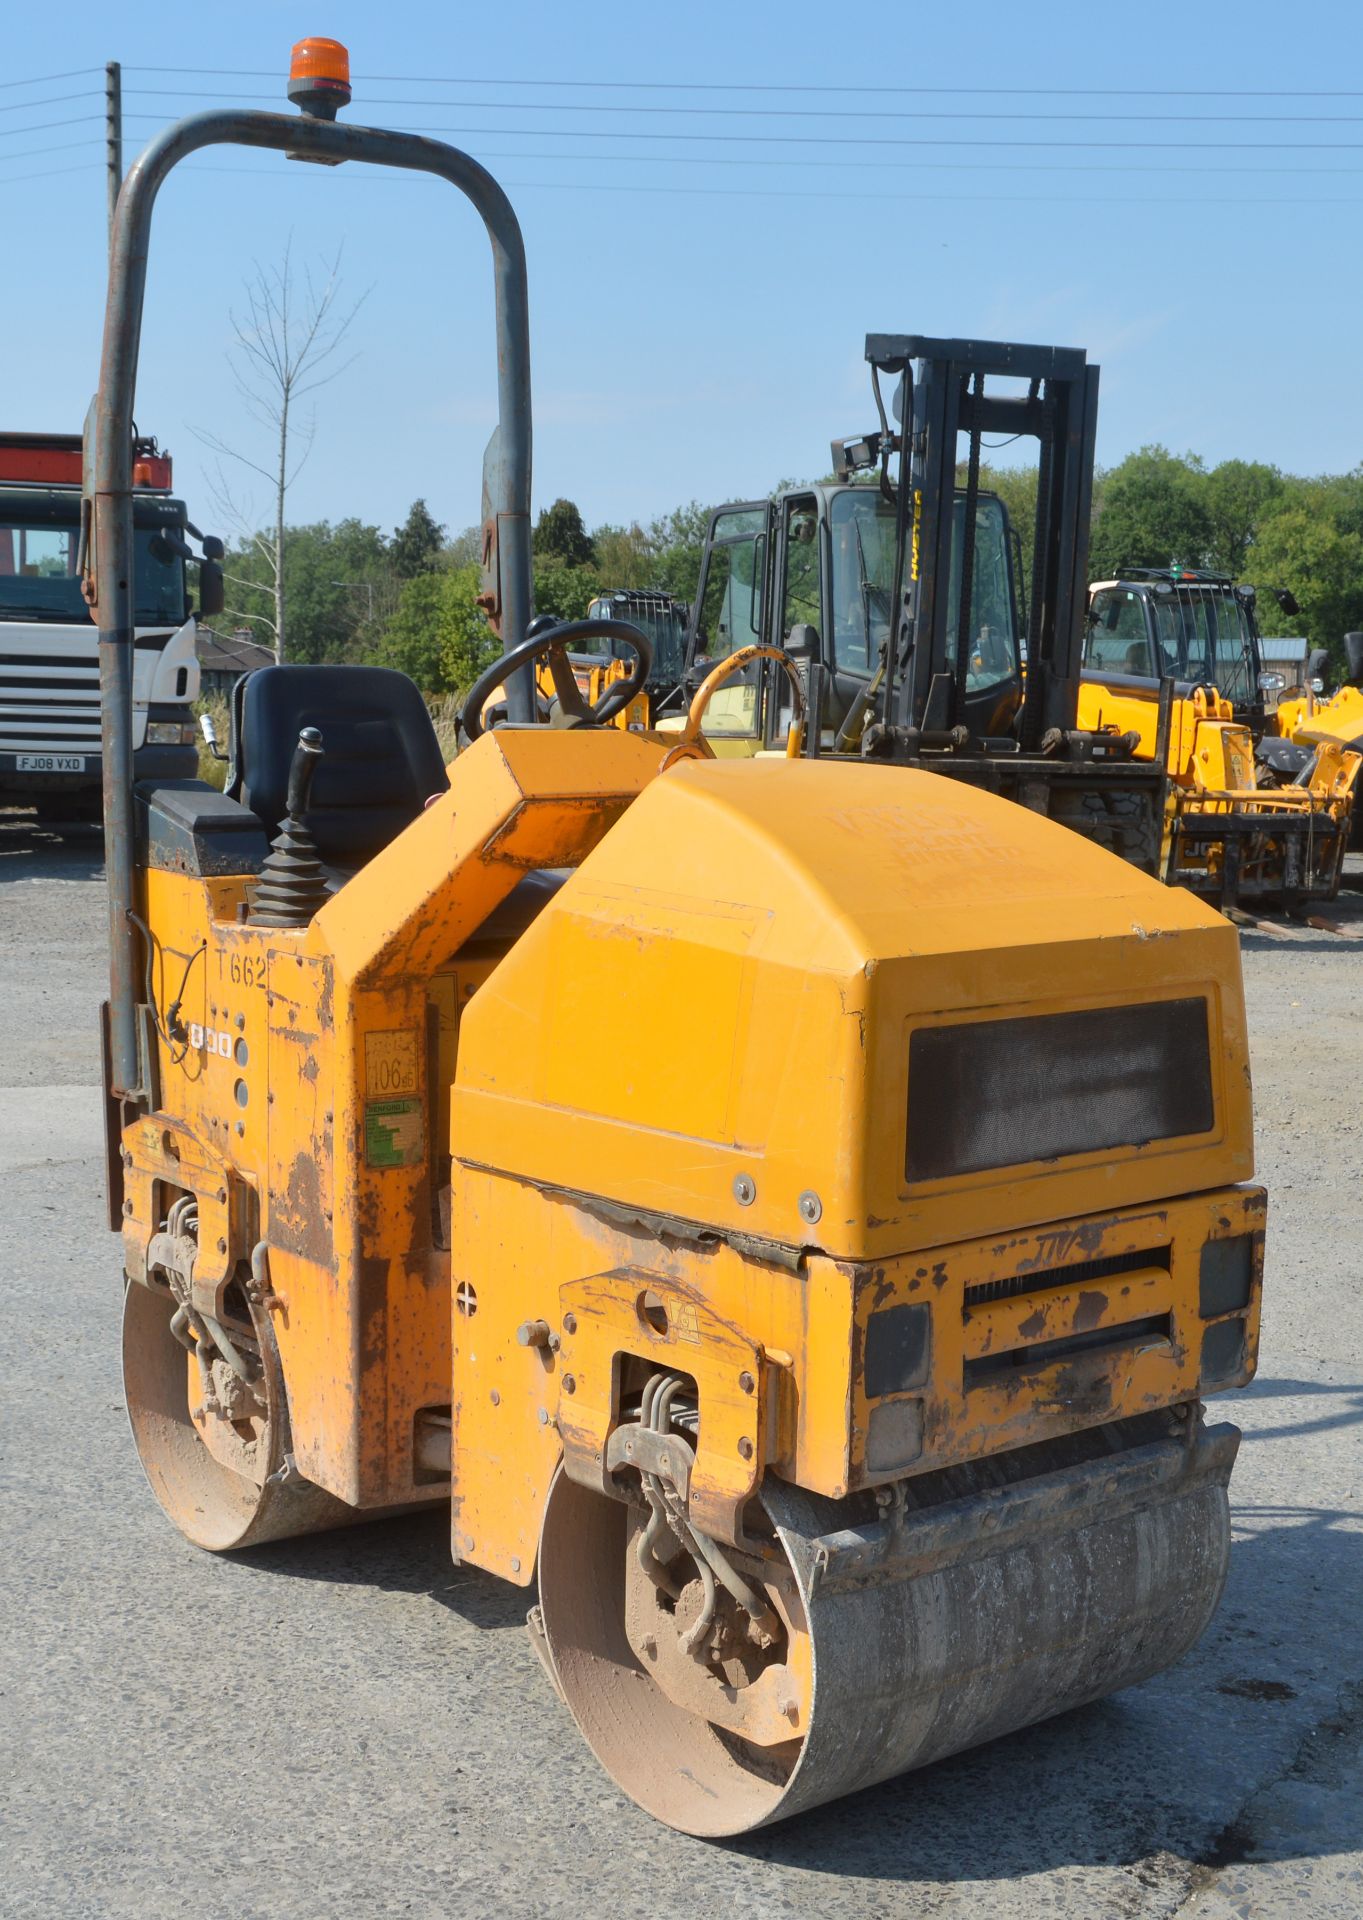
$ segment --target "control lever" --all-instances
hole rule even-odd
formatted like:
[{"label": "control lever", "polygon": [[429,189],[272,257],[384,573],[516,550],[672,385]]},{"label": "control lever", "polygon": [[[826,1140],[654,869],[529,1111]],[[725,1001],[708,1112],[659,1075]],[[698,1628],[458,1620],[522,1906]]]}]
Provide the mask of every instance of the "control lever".
[{"label": "control lever", "polygon": [[316,769],[324,751],[323,735],[316,727],[303,728],[291,761],[286,792],[286,810],[252,893],[249,916],[250,924],[283,927],[305,926],[330,897],[330,880],[305,819]]},{"label": "control lever", "polygon": [[286,825],[302,827],[302,816],[306,813],[316,767],[325,750],[322,733],[315,727],[304,727],[301,732],[291,763],[286,796]]}]

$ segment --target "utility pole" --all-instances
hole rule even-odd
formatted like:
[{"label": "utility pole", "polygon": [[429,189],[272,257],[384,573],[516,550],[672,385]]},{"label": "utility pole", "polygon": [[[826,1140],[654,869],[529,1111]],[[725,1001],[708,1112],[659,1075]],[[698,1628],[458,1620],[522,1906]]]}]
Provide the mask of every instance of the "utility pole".
[{"label": "utility pole", "polygon": [[123,176],[122,151],[121,68],[120,62],[111,61],[106,64],[106,158],[109,239],[112,246],[114,215]]}]

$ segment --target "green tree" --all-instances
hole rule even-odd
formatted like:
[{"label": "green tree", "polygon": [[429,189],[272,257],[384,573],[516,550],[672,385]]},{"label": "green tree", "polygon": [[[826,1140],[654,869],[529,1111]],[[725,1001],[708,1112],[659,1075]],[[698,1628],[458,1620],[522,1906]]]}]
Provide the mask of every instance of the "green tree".
[{"label": "green tree", "polygon": [[1094,577],[1109,577],[1128,565],[1164,567],[1174,564],[1201,566],[1209,560],[1213,539],[1213,519],[1207,503],[1207,476],[1197,456],[1178,457],[1159,445],[1142,447],[1104,475],[1100,506],[1091,533],[1091,572]]},{"label": "green tree", "polygon": [[499,644],[476,600],[481,589],[478,569],[474,565],[417,574],[403,584],[396,609],[390,618],[375,654],[379,662],[407,673],[427,693],[463,692],[499,651]]},{"label": "green tree", "polygon": [[[996,493],[1004,504],[1011,526],[1017,531],[1021,544],[1024,568],[1030,581],[1033,558],[1038,474],[1036,466],[996,467],[982,462],[979,481],[981,490]],[[957,484],[964,487],[967,475],[967,463],[961,462],[957,469]]]},{"label": "green tree", "polygon": [[649,583],[688,603],[694,600],[698,585],[704,542],[711,510],[694,500],[654,520],[647,531],[653,560],[653,577]]},{"label": "green tree", "polygon": [[571,565],[536,559],[533,572],[535,610],[537,614],[549,614],[562,622],[585,618],[590,601],[603,590],[602,576],[593,565]]},{"label": "green tree", "polygon": [[434,520],[423,497],[417,499],[413,504],[403,525],[395,529],[387,547],[391,566],[400,579],[407,580],[420,574],[434,571],[439,562],[444,542],[445,528]]},{"label": "green tree", "polygon": [[1260,531],[1281,503],[1284,491],[1282,475],[1273,466],[1234,459],[1219,463],[1206,477],[1205,500],[1211,523],[1210,564],[1239,578]]},{"label": "green tree", "polygon": [[594,563],[596,556],[592,540],[587,532],[579,509],[571,500],[560,498],[540,513],[533,532],[532,545],[535,558],[542,561],[556,561],[567,567],[579,567]]},{"label": "green tree", "polygon": [[[1251,557],[1256,584],[1288,588],[1298,599],[1302,613],[1290,619],[1290,631],[1307,636],[1314,645],[1330,647],[1337,667],[1343,664],[1342,636],[1345,631],[1363,629],[1363,536],[1354,531],[1341,531],[1325,513],[1301,503],[1275,515],[1264,524],[1256,540]],[[1260,625],[1270,631],[1285,619],[1265,597],[1260,606]]]},{"label": "green tree", "polygon": [[[304,662],[340,662],[365,658],[375,646],[386,619],[397,605],[398,587],[381,529],[352,517],[335,524],[320,522],[285,528],[283,582],[288,610],[288,658]],[[228,554],[227,569],[232,617],[253,628],[253,636],[266,645],[273,645],[277,580],[272,558],[254,541]]]},{"label": "green tree", "polygon": [[635,521],[628,528],[607,524],[592,530],[591,539],[596,555],[596,565],[602,580],[612,589],[645,589],[656,584],[653,546],[648,533]]},{"label": "green tree", "polygon": [[455,567],[481,564],[483,537],[481,525],[474,525],[465,528],[450,539],[444,549],[442,557],[446,564]]}]

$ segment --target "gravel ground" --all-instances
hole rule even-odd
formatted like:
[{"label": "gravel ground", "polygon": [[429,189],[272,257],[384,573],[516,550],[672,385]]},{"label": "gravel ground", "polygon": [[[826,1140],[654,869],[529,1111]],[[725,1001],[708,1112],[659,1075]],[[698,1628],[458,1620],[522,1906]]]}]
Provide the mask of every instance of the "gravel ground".
[{"label": "gravel ground", "polygon": [[1363,991],[1363,894],[1333,914],[1357,932],[1247,929],[1243,941],[1254,1045],[1260,1169],[1273,1197],[1261,1376],[1227,1411],[1244,1426],[1230,1586],[1217,1621],[1191,1657],[1145,1686],[735,1845],[704,1844],[656,1828],[601,1775],[544,1682],[521,1630],[523,1596],[447,1560],[444,1515],[397,1521],[217,1560],[183,1543],[147,1494],[127,1432],[119,1383],[117,1250],[104,1225],[94,1012],[103,973],[104,901],[96,833],[42,834],[20,815],[0,816],[0,1230],[8,1267],[0,1347],[5,1436],[0,1537],[1,1915],[320,1920],[332,1915],[655,1915],[663,1907],[767,1915],[1195,1916],[1203,1920],[1363,1914],[1363,1324],[1357,1276],[1363,1229],[1358,1011]]}]

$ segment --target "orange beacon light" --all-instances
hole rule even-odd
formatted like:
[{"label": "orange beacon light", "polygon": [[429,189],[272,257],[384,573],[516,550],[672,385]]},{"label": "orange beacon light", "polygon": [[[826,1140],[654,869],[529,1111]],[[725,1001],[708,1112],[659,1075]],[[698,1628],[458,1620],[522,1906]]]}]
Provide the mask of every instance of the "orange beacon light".
[{"label": "orange beacon light", "polygon": [[328,120],[334,119],[338,109],[348,104],[351,98],[349,55],[345,46],[333,39],[314,37],[297,42],[292,49],[287,97],[305,113]]}]

